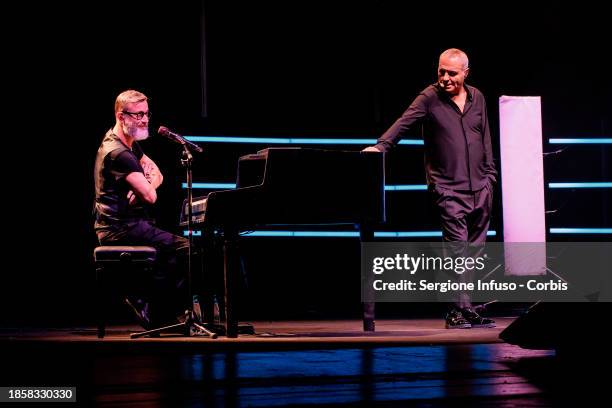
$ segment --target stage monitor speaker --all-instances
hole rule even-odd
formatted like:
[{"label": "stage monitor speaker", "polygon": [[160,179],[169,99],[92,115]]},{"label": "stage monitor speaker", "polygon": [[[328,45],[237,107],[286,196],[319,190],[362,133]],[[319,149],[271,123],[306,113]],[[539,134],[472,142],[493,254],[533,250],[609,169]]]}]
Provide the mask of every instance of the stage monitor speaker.
[{"label": "stage monitor speaker", "polygon": [[587,349],[593,351],[600,350],[607,341],[609,335],[606,328],[609,324],[609,319],[612,303],[554,303],[538,302],[530,307],[524,314],[519,317],[500,333],[499,337],[508,343],[528,349],[549,349],[575,351]]}]

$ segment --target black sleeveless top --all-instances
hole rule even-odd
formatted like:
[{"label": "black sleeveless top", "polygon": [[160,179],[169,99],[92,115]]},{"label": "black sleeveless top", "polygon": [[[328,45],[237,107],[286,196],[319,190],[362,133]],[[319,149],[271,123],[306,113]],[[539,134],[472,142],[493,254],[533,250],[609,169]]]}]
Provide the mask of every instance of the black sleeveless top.
[{"label": "black sleeveless top", "polygon": [[147,208],[140,202],[130,206],[127,196],[132,187],[125,180],[127,175],[133,172],[144,172],[140,163],[143,153],[138,143],[134,142],[130,150],[110,129],[106,134],[97,152],[94,171],[95,189],[95,203],[94,207],[95,225],[95,230],[104,229],[114,226],[119,226],[128,222],[148,218]]}]

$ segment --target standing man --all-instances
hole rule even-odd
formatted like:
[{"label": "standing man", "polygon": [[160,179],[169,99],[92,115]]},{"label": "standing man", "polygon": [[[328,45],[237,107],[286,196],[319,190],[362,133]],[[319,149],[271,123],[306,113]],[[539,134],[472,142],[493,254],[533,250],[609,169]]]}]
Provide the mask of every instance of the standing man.
[{"label": "standing man", "polygon": [[[489,125],[484,95],[477,89],[464,83],[469,73],[469,63],[467,55],[459,49],[451,48],[440,54],[436,83],[427,87],[420,93],[403,114],[378,140],[375,146],[368,147],[363,151],[386,152],[398,143],[403,136],[418,125],[422,125],[424,130],[425,166],[428,188],[439,211],[444,242],[485,243],[491,214],[493,190],[497,174],[493,160]],[[446,316],[446,328],[494,327],[494,321],[480,316],[472,307],[469,297],[462,294],[459,300]]]},{"label": "standing man", "polygon": [[[101,245],[137,245],[152,246],[157,249],[158,259],[152,289],[147,295],[145,301],[126,300],[137,311],[140,322],[146,330],[162,325],[176,323],[175,317],[185,309],[177,297],[185,274],[183,268],[177,266],[177,258],[188,254],[188,240],[165,231],[155,226],[155,222],[149,215],[149,209],[157,200],[157,189],[163,181],[163,177],[158,167],[142,150],[138,142],[148,138],[150,113],[148,105],[148,98],[140,92],[133,90],[126,90],[117,96],[114,109],[115,125],[107,131],[97,152],[94,172],[95,186],[95,231]],[[143,287],[152,286],[144,283]]]}]

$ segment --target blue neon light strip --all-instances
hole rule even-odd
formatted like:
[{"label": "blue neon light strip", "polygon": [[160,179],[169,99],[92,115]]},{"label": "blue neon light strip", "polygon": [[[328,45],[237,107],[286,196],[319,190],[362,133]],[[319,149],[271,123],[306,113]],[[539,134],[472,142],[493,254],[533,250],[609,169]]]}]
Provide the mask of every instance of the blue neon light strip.
[{"label": "blue neon light strip", "polygon": [[549,188],[612,188],[612,182],[565,182],[561,183],[548,183]]},{"label": "blue neon light strip", "polygon": [[424,141],[420,139],[402,139],[404,140],[400,140],[398,144],[403,145],[424,145]]},{"label": "blue neon light strip", "polygon": [[[552,183],[548,183],[548,187],[556,189],[571,188],[612,188],[612,182],[554,182]],[[426,191],[428,187],[424,184],[409,184],[405,185],[385,185],[385,191]],[[232,189],[236,188],[236,183],[202,183],[193,183],[192,186],[196,189]],[[183,183],[181,188],[186,188],[187,184]]]},{"label": "blue neon light strip", "polygon": [[[386,238],[392,238],[415,237],[442,237],[442,231],[407,231],[391,232],[385,231],[383,232],[375,232],[374,235],[375,237]],[[486,236],[496,236],[496,231],[488,231]]]},{"label": "blue neon light strip", "polygon": [[553,138],[549,139],[549,144],[612,144],[612,138]]},{"label": "blue neon light strip", "polygon": [[[359,237],[359,233],[355,231],[254,231],[242,234],[245,236],[256,237]],[[374,236],[378,238],[403,238],[407,237],[411,238],[428,237],[442,237],[442,231],[401,231],[395,232],[384,231],[380,232],[375,232]],[[612,228],[550,228],[550,234],[612,234]],[[193,236],[201,236],[202,232],[198,230],[193,230]],[[496,236],[496,231],[488,231],[487,236]],[[183,233],[184,236],[188,236],[188,231],[184,230]]]},{"label": "blue neon light strip", "polygon": [[294,236],[292,231],[254,231],[247,233],[241,235],[249,236],[270,237],[290,237]]},{"label": "blue neon light strip", "polygon": [[[192,183],[192,187],[196,189],[232,189],[236,188],[236,184],[234,183]],[[187,188],[187,183],[182,183],[182,188]]]},{"label": "blue neon light strip", "polygon": [[612,234],[612,228],[550,228],[550,233],[553,234]]},{"label": "blue neon light strip", "polygon": [[418,184],[420,185],[385,185],[384,191],[414,191],[427,190],[427,186],[423,184],[423,185]]},{"label": "blue neon light strip", "polygon": [[[221,136],[186,136],[185,138],[190,141],[195,143],[199,142],[210,143],[240,143],[263,144],[297,144],[302,145],[306,144],[329,145],[372,145],[376,144],[376,139],[351,139],[329,138],[280,138],[258,137],[243,137]],[[424,145],[424,141],[420,139],[403,139],[398,143],[402,145]]]},{"label": "blue neon light strip", "polygon": [[372,145],[376,144],[376,139],[353,139],[325,138],[290,138],[290,144],[322,144],[345,145],[351,144],[360,145]]},{"label": "blue neon light strip", "polygon": [[[246,236],[257,237],[358,237],[360,233],[353,231],[255,231],[243,234]],[[392,232],[384,231],[382,232],[375,232],[374,236],[380,238],[429,237],[442,237],[442,231],[406,231]],[[550,234],[612,234],[612,228],[550,228]],[[195,229],[192,236],[202,236],[201,231]],[[487,236],[496,236],[496,231],[488,231]],[[188,237],[188,231],[184,231],[183,235]]]},{"label": "blue neon light strip", "polygon": [[242,236],[259,237],[359,237],[359,233],[356,231],[254,231],[241,234]]},{"label": "blue neon light strip", "polygon": [[391,238],[412,237],[442,237],[442,231],[401,231],[397,232],[383,231],[381,232],[375,232],[374,235],[375,237],[386,238]]},{"label": "blue neon light strip", "polygon": [[[198,189],[234,189],[237,185],[233,183],[192,183],[192,187]],[[427,186],[423,184],[423,185],[385,185],[385,191],[412,191],[427,190]],[[187,184],[183,183],[181,188],[187,188]]]},{"label": "blue neon light strip", "polygon": [[[260,231],[251,231],[241,234],[241,236],[258,237],[335,237],[359,237],[359,232],[355,231],[276,231],[268,231],[262,230]],[[402,231],[394,232],[382,231],[380,232],[375,232],[374,236],[378,238],[406,238],[435,237],[442,237],[442,231]],[[496,236],[496,231],[488,231],[487,236]],[[201,236],[201,231],[194,231],[193,236]],[[188,231],[184,231],[184,235],[188,236]]]}]

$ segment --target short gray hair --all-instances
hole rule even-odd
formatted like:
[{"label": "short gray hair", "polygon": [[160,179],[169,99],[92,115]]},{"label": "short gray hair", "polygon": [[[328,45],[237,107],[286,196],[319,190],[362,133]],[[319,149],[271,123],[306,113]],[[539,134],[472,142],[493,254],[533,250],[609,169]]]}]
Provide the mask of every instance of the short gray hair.
[{"label": "short gray hair", "polygon": [[440,58],[444,57],[453,58],[458,58],[462,61],[463,65],[464,70],[465,69],[469,68],[469,60],[466,54],[466,53],[459,49],[455,48],[451,48],[446,50],[440,54]]},{"label": "short gray hair", "polygon": [[135,90],[126,90],[117,96],[115,103],[115,112],[119,112],[123,110],[128,103],[136,103],[146,101],[148,100],[147,96],[140,92]]}]

